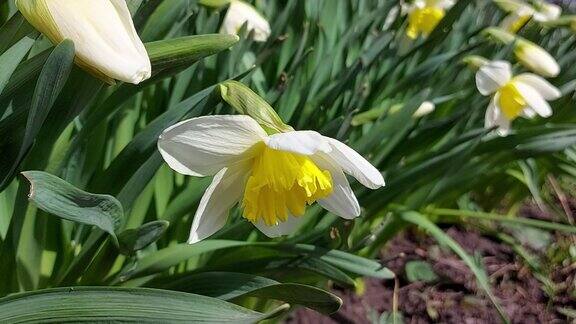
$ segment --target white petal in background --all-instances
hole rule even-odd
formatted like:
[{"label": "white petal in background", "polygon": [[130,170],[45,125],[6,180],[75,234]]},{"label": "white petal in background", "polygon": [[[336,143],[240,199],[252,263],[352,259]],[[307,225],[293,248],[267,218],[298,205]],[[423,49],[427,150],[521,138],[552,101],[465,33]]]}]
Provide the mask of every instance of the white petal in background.
[{"label": "white petal in background", "polygon": [[197,176],[205,176],[212,175],[228,165],[247,158],[244,154],[254,145],[267,136],[263,129],[252,118],[242,115],[227,115],[225,116],[207,116],[189,119],[174,125],[164,131],[158,140],[158,147],[164,159],[173,170],[183,174]]},{"label": "white petal in background", "polygon": [[247,25],[247,30],[254,32],[254,40],[258,42],[263,42],[267,40],[271,33],[271,29],[267,20],[252,6],[240,0],[232,0],[228,9],[219,33],[236,35],[245,22]]}]

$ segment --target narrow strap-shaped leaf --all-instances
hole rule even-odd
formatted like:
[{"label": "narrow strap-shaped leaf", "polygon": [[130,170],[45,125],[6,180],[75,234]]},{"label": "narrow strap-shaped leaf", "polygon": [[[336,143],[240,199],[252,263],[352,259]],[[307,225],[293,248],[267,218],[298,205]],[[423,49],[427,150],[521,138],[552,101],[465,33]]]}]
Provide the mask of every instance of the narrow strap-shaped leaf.
[{"label": "narrow strap-shaped leaf", "polygon": [[0,95],[14,72],[16,68],[20,62],[28,52],[34,43],[35,42],[32,38],[25,37],[13,46],[0,56]]},{"label": "narrow strap-shaped leaf", "polygon": [[199,294],[229,300],[247,296],[278,300],[293,304],[301,305],[315,310],[322,313],[328,314],[336,312],[342,304],[341,299],[333,294],[321,289],[307,285],[291,283],[282,283],[263,277],[256,275],[232,272],[205,272],[203,273],[194,273],[179,277],[175,280],[172,278],[167,278],[165,283],[157,286],[163,288]]},{"label": "narrow strap-shaped leaf", "polygon": [[183,70],[192,64],[205,57],[215,54],[232,46],[240,39],[234,35],[208,34],[202,35],[190,36],[147,43],[145,45],[151,60],[153,68],[153,79],[162,78],[176,73]]},{"label": "narrow strap-shaped leaf", "polygon": [[34,32],[34,28],[29,24],[19,12],[15,13],[5,24],[0,27],[0,53],[2,53],[16,43],[20,41],[21,38],[33,32]]},{"label": "narrow strap-shaped leaf", "polygon": [[316,257],[325,262],[342,270],[357,274],[362,275],[385,279],[393,278],[394,274],[388,269],[376,261],[357,256],[346,252],[335,250],[330,250],[310,245],[302,244],[278,244],[259,242],[250,242],[223,240],[207,240],[192,245],[184,244],[173,245],[157,252],[148,255],[141,260],[128,276],[135,277],[166,270],[197,255],[218,250],[232,248],[238,248],[250,246],[254,246],[291,253],[290,254]]},{"label": "narrow strap-shaped leaf", "polygon": [[34,141],[49,113],[53,105],[67,80],[73,65],[74,55],[74,44],[69,40],[65,40],[53,50],[44,66],[37,82],[27,120],[26,128],[22,142],[18,148],[14,149],[15,154],[6,166],[3,164],[0,169],[0,190],[9,184],[14,175],[15,171]]}]

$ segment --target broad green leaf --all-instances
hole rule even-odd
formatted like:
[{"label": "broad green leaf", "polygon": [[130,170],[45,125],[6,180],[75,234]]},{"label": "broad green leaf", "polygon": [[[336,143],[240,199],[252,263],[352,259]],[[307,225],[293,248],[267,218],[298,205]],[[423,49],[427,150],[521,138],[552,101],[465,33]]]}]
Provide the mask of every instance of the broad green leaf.
[{"label": "broad green leaf", "polygon": [[115,232],[120,228],[123,220],[123,210],[121,204],[113,197],[108,195],[94,194],[83,191],[75,187],[63,180],[50,174],[40,171],[27,171],[22,173],[31,183],[29,198],[41,209],[49,213],[62,218],[79,223],[96,226],[116,238]]},{"label": "broad green leaf", "polygon": [[68,287],[16,294],[0,300],[0,322],[12,323],[51,322],[65,323],[92,322],[124,322],[157,323],[208,322],[254,323],[264,319],[268,316],[218,299],[186,293],[144,288],[92,287]]},{"label": "broad green leaf", "polygon": [[306,285],[293,283],[280,283],[276,281],[255,275],[231,272],[205,272],[181,276],[164,284],[157,286],[166,289],[176,290],[195,293],[227,300],[235,299],[247,296],[278,300],[292,304],[297,304],[328,314],[336,312],[339,308],[342,302],[338,297],[326,291]]}]

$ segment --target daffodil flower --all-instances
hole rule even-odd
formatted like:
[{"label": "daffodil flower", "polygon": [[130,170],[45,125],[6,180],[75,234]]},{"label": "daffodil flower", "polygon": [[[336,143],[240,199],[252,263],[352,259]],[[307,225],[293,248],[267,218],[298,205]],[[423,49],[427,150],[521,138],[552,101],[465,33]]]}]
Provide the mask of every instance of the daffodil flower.
[{"label": "daffodil flower", "polygon": [[534,6],[531,5],[521,0],[494,0],[494,2],[504,10],[510,13],[505,17],[500,26],[509,32],[513,33],[517,33],[519,29],[523,26],[532,18],[536,21],[542,23],[551,21],[557,19],[561,14],[561,8],[557,5],[543,1],[534,1]]},{"label": "daffodil flower", "polygon": [[248,32],[253,32],[254,41],[263,42],[267,40],[271,33],[271,29],[267,20],[252,6],[240,0],[232,0],[230,4],[219,33],[226,34],[237,35],[238,32],[242,25],[246,23]]},{"label": "daffodil flower", "polygon": [[37,29],[56,44],[68,38],[74,42],[76,53],[75,60],[77,64],[91,73],[109,83],[119,80],[135,84],[142,82],[151,76],[151,64],[145,48],[136,32],[125,0],[16,0],[16,5],[24,17]]},{"label": "daffodil flower", "polygon": [[354,177],[365,186],[372,189],[380,188],[385,184],[381,173],[359,154],[343,143],[313,131],[291,131],[269,135],[264,130],[254,119],[245,115],[228,115],[224,116],[205,116],[186,120],[166,129],[159,138],[158,147],[164,159],[173,170],[182,174],[201,177],[215,175],[201,200],[193,221],[189,243],[194,243],[213,234],[225,225],[229,210],[240,201],[243,217],[254,224],[261,232],[270,237],[275,237],[291,233],[303,218],[306,206],[316,201],[327,210],[345,219],[352,219],[360,215],[360,207],[344,173]]},{"label": "daffodil flower", "polygon": [[485,116],[485,125],[487,128],[498,127],[498,134],[505,136],[509,131],[511,122],[518,117],[532,118],[537,115],[544,117],[548,117],[552,115],[552,111],[550,106],[547,101],[558,99],[561,95],[559,90],[544,79],[534,74],[528,73],[524,73],[513,77],[510,63],[503,61],[493,61],[480,67],[476,75],[476,82],[479,92],[483,95],[492,97]]},{"label": "daffodil flower", "polygon": [[558,5],[541,0],[535,0],[535,11],[533,15],[534,20],[541,22],[546,22],[558,19],[562,12],[562,8]]},{"label": "daffodil flower", "polygon": [[420,35],[428,36],[436,27],[446,14],[446,10],[453,6],[455,2],[454,0],[416,0],[404,9],[408,12],[408,19],[407,36],[412,39],[416,39]]}]

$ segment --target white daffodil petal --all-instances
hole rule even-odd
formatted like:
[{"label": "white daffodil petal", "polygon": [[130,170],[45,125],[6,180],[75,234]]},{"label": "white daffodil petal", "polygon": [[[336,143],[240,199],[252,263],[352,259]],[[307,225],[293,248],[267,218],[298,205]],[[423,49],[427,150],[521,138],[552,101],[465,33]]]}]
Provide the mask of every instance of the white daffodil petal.
[{"label": "white daffodil petal", "polygon": [[200,202],[193,221],[188,243],[193,244],[210,236],[216,232],[224,226],[227,220],[229,211],[239,200],[243,192],[246,178],[249,172],[248,166],[244,164],[240,164],[228,168],[224,168],[215,175],[212,182],[205,192]]},{"label": "white daffodil petal", "polygon": [[539,115],[543,117],[548,117],[552,115],[552,110],[550,106],[547,102],[537,90],[530,86],[524,83],[520,82],[515,82],[516,87],[528,105]]},{"label": "white daffodil petal", "polygon": [[236,35],[238,31],[245,22],[247,25],[247,30],[254,33],[254,40],[258,42],[263,42],[267,40],[271,33],[271,29],[267,20],[252,6],[240,0],[232,0],[229,7],[219,33]]},{"label": "white daffodil petal", "polygon": [[264,140],[265,144],[270,148],[277,150],[285,151],[305,155],[312,155],[318,152],[322,152],[326,153],[331,151],[332,148],[324,136],[314,131],[293,131],[289,132],[273,134]]},{"label": "white daffodil petal", "polygon": [[547,100],[553,100],[557,99],[561,97],[561,93],[558,89],[543,78],[537,75],[530,73],[524,73],[514,77],[514,82],[520,82],[528,85],[538,91],[543,98]]},{"label": "white daffodil petal", "polygon": [[496,104],[498,101],[498,94],[496,94],[490,102],[486,112],[485,119],[485,128],[491,128],[495,126],[498,126],[497,133],[501,136],[505,136],[509,133],[510,127],[510,122],[504,115],[500,109]]},{"label": "white daffodil petal", "polygon": [[254,224],[257,229],[268,237],[273,238],[291,234],[298,229],[299,225],[301,224],[305,217],[295,217],[290,214],[285,222],[281,222],[276,225],[272,226],[268,226],[261,220]]},{"label": "white daffodil petal", "polygon": [[374,166],[358,153],[343,143],[337,140],[331,138],[325,137],[333,149],[327,155],[336,164],[341,167],[344,172],[352,176],[365,186],[371,189],[376,189],[385,185],[385,184],[382,174]]},{"label": "white daffodil petal", "polygon": [[190,119],[171,126],[163,132],[158,141],[158,147],[164,159],[172,169],[183,174],[197,176],[203,176],[212,175],[228,165],[247,158],[245,153],[255,144],[263,140],[267,135],[257,122],[248,116],[238,115],[231,115],[227,116],[206,116]]},{"label": "white daffodil petal", "polygon": [[114,79],[137,84],[151,76],[151,65],[146,51],[136,32],[125,0],[102,0],[98,1],[88,0],[18,0],[16,4],[22,13],[35,27],[46,35],[53,43],[58,43],[65,39],[70,39],[74,42],[76,54],[76,62],[84,68],[107,81]]},{"label": "white daffodil petal", "polygon": [[323,208],[336,215],[345,219],[352,219],[358,217],[361,211],[359,204],[356,197],[353,192],[345,175],[338,165],[337,165],[328,158],[318,155],[313,157],[313,159],[320,169],[328,171],[331,175],[333,184],[332,187],[332,192],[328,197],[318,200],[318,202]]},{"label": "white daffodil petal", "polygon": [[476,75],[476,84],[479,91],[482,95],[490,95],[496,91],[510,80],[512,75],[510,63],[503,61],[493,61],[480,67]]},{"label": "white daffodil petal", "polygon": [[521,112],[521,116],[525,118],[531,119],[537,116],[537,114],[531,107],[527,107]]}]

